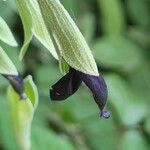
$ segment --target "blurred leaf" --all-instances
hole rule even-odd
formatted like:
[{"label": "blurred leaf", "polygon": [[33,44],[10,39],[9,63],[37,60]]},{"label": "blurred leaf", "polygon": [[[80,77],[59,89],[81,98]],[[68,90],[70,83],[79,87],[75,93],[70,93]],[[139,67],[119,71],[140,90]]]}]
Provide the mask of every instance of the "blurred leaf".
[{"label": "blurred leaf", "polygon": [[[45,65],[43,66],[39,66],[37,69],[35,75],[36,73],[36,78],[38,86],[40,90],[38,91],[42,94],[47,95],[48,93],[48,88],[49,90],[50,86],[54,84],[60,76],[60,73],[58,68],[56,68],[56,66]],[[46,88],[47,90],[45,90]]]},{"label": "blurred leaf", "polygon": [[0,40],[1,40],[11,46],[15,46],[13,47],[17,46],[17,43],[14,37],[11,32],[11,31],[6,23],[0,15]]},{"label": "blurred leaf", "polygon": [[116,116],[116,118],[118,117],[119,121],[124,124],[124,125],[129,126],[135,125],[144,119],[148,114],[148,112],[149,112],[147,103],[142,99],[138,98],[133,91],[132,88],[129,87],[122,78],[117,75],[113,74],[110,74],[105,77],[109,92],[109,103],[113,106],[115,111],[118,116]]},{"label": "blurred leaf", "polygon": [[3,80],[5,79],[1,76],[0,77],[0,90],[8,85],[8,81],[7,80]]},{"label": "blurred leaf", "polygon": [[[25,79],[25,93],[27,96],[27,98],[21,100],[19,96],[14,90],[12,87],[9,87],[8,90],[8,96],[10,104],[11,111],[12,123],[13,128],[16,139],[21,150],[28,150],[30,147],[30,133],[31,125],[34,113],[34,111],[37,105],[38,99],[37,94],[37,90],[33,82],[31,77],[29,75],[29,77]],[[34,99],[29,99],[29,98],[33,98]]]},{"label": "blurred leaf", "polygon": [[129,86],[135,90],[137,94],[137,96],[144,100],[144,101],[148,103],[149,106],[150,102],[149,100],[150,98],[150,91],[149,93],[150,89],[150,64],[146,62],[147,63],[143,64],[140,68],[140,71],[138,70],[132,74],[128,77],[129,81]]},{"label": "blurred leaf", "polygon": [[100,22],[102,26],[103,32],[108,35],[119,35],[123,33],[125,28],[125,19],[121,0],[97,0],[99,5],[98,4],[100,11],[100,15],[102,15],[102,17],[100,21]]},{"label": "blurred leaf", "polygon": [[144,26],[144,28],[147,27],[149,28],[150,24],[150,19],[149,14],[150,16],[149,7],[150,5],[148,1],[146,0],[127,0],[127,7],[129,12],[129,16],[133,22],[134,22],[142,26]]},{"label": "blurred leaf", "polygon": [[149,148],[148,149],[148,144],[146,142],[144,138],[140,132],[135,130],[128,130],[130,131],[126,131],[122,139],[121,146],[121,150],[148,150]]},{"label": "blurred leaf", "polygon": [[[83,130],[85,131],[82,133],[86,134],[88,142],[88,148],[89,146],[91,150],[116,150],[119,140],[120,132],[119,134],[119,129],[117,129],[117,125],[115,123],[112,118],[110,118],[107,120],[100,119],[95,115],[94,117],[94,115],[82,121],[81,119],[82,126],[84,126]],[[106,143],[108,144],[103,144]]]},{"label": "blurred leaf", "polygon": [[70,119],[80,121],[85,120],[91,117],[92,116],[96,116],[99,120],[99,116],[98,109],[93,99],[92,95],[86,87],[85,89],[81,88],[72,96],[69,98],[63,103],[55,103],[51,106],[53,106],[55,111],[56,111],[65,118],[69,117]]},{"label": "blurred leaf", "polygon": [[27,0],[28,7],[30,8],[30,12],[32,17],[33,27],[33,33],[38,40],[45,46],[56,59],[58,59],[57,53],[54,46],[51,38],[49,33],[48,32],[43,20],[42,16],[40,12],[40,9],[38,5],[37,0]]},{"label": "blurred leaf", "polygon": [[14,75],[18,75],[18,73],[15,66],[14,65],[7,55],[1,47],[0,48],[0,72],[1,74]]},{"label": "blurred leaf", "polygon": [[148,45],[149,47],[150,39],[150,34],[149,29],[147,30],[146,28],[138,27],[133,27],[135,28],[130,28],[129,32],[128,33],[131,38],[136,42],[143,47],[144,47],[143,50],[147,50]]},{"label": "blurred leaf", "polygon": [[72,13],[76,13],[75,10],[76,12],[77,2],[73,0],[61,0],[61,2],[65,8],[66,10],[67,8],[67,10],[72,17],[73,17],[74,14]]},{"label": "blurred leaf", "polygon": [[78,20],[79,22],[81,21],[82,23],[82,19],[81,19],[85,14],[86,16],[86,13],[90,4],[91,7],[91,4],[87,1],[89,0],[86,0],[86,3],[85,1],[75,0],[61,0],[61,2],[65,8],[69,13],[70,15],[77,24],[78,24]]},{"label": "blurred leaf", "polygon": [[148,118],[147,118],[145,123],[144,126],[145,129],[148,134],[150,135],[150,119],[148,115]]},{"label": "blurred leaf", "polygon": [[36,71],[36,78],[39,85],[39,86],[42,85],[46,84],[47,85],[54,84],[52,83],[57,82],[54,80],[57,80],[59,78],[60,74],[58,67],[57,69],[56,66],[45,65],[43,66],[39,66],[39,67]]},{"label": "blurred leaf", "polygon": [[11,26],[14,25],[16,20],[16,14],[15,13],[16,9],[14,8],[15,4],[14,6],[14,1],[10,0],[4,0],[6,1],[1,0],[0,3],[0,14],[3,19],[7,21],[7,25],[8,23],[9,27],[13,27]]},{"label": "blurred leaf", "polygon": [[59,136],[54,133],[49,129],[45,127],[35,126],[33,128],[32,134],[33,132],[32,141],[32,150],[36,150],[38,149],[45,150],[49,149],[54,150],[74,150],[74,149],[71,143],[64,137],[63,138]]},{"label": "blurred leaf", "polygon": [[99,120],[99,116],[98,111],[99,111],[93,99],[92,95],[89,91],[89,89],[87,89],[87,87],[82,88],[84,89],[80,88],[75,95],[70,98],[70,101],[66,102],[68,103],[67,106],[69,103],[69,109],[70,111],[73,115],[76,120],[80,120],[81,121],[90,117],[94,115],[95,117],[96,115]]},{"label": "blurred leaf", "polygon": [[93,46],[95,57],[99,64],[101,64],[105,67],[110,68],[114,68],[128,72],[132,72],[133,70],[138,68],[143,62],[143,55],[142,57],[141,49],[135,44],[128,39],[121,37],[104,37],[106,38],[99,39],[95,42]]},{"label": "blurred leaf", "polygon": [[28,9],[27,2],[24,0],[15,0],[19,14],[21,18],[23,24],[24,32],[24,41],[23,45],[21,49],[20,55],[19,56],[20,60],[22,60],[26,52],[28,47],[33,35],[32,32],[32,18],[30,14],[29,7]]},{"label": "blurred leaf", "polygon": [[80,18],[80,25],[81,31],[82,31],[84,36],[88,43],[92,41],[92,39],[94,36],[96,22],[95,21],[95,16],[91,13],[88,12]]},{"label": "blurred leaf", "polygon": [[78,70],[84,73],[94,75],[98,75],[98,72],[96,64],[92,54],[89,47],[86,42],[83,36],[74,22],[62,5],[59,1],[55,0],[53,2],[48,0],[38,0],[42,15],[45,23],[49,31],[49,32],[54,38],[60,53],[60,54],[69,65],[77,70]]}]

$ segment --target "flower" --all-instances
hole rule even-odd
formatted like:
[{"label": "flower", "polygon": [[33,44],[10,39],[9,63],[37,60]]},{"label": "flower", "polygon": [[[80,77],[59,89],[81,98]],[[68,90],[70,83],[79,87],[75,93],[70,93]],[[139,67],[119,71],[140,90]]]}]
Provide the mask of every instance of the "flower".
[{"label": "flower", "polygon": [[106,84],[102,76],[101,75],[97,76],[89,75],[78,71],[72,68],[70,68],[68,73],[60,79],[57,83],[52,86],[52,89],[50,89],[50,96],[52,100],[57,100],[57,101],[61,100],[65,100],[66,99],[70,96],[74,94],[78,89],[82,82],[82,80],[91,91],[93,94],[94,99],[98,106],[101,111],[100,116],[105,118],[109,118],[110,114],[109,112],[105,110],[105,107],[107,99],[107,95],[108,93]]},{"label": "flower", "polygon": [[26,99],[26,97],[24,91],[24,86],[23,79],[21,75],[4,75],[3,73],[3,75],[10,83],[16,92],[20,95],[20,99]]},{"label": "flower", "polygon": [[59,57],[64,59],[66,63],[70,66],[70,69],[68,73],[63,77],[54,85],[53,85],[51,90],[50,88],[50,96],[52,100],[64,100],[75,93],[78,89],[82,82],[83,81],[89,88],[92,92],[93,96],[101,111],[101,116],[107,118],[110,116],[109,112],[105,111],[105,107],[107,99],[107,87],[104,80],[101,75],[99,77],[99,74],[96,63],[90,48],[87,43],[85,39],[77,26],[64,7],[59,0],[38,0],[39,7],[45,24],[52,39],[53,43],[55,47],[58,52]]}]

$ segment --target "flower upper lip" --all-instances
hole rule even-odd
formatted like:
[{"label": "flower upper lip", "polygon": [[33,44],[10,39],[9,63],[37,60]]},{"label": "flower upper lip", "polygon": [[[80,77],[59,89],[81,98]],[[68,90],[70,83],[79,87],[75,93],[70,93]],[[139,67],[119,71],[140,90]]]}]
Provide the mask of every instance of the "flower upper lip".
[{"label": "flower upper lip", "polygon": [[50,96],[52,100],[63,100],[67,99],[67,98],[75,93],[78,89],[82,82],[82,80],[91,91],[93,94],[94,99],[98,106],[101,111],[101,115],[102,117],[107,118],[110,116],[109,112],[108,112],[105,110],[105,106],[107,101],[107,95],[108,93],[106,84],[102,76],[101,75],[97,76],[89,75],[78,71],[72,68],[70,68],[69,72],[64,76],[55,84],[52,87],[52,89],[50,89]]}]

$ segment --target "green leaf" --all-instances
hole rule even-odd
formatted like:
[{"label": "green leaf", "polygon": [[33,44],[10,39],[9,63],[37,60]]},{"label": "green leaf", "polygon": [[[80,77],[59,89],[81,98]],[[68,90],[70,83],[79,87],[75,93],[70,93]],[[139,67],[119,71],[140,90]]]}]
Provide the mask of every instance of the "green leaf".
[{"label": "green leaf", "polygon": [[1,74],[14,75],[18,75],[17,69],[16,68],[5,52],[0,46],[0,72]]},{"label": "green leaf", "polygon": [[77,70],[78,70],[84,73],[92,75],[99,75],[96,64],[90,49],[85,40],[83,36],[74,22],[68,13],[62,5],[58,0],[50,1],[52,0],[38,0],[38,1],[41,11],[44,21],[50,34],[52,35],[55,40],[59,50],[60,54],[69,65]]},{"label": "green leaf", "polygon": [[125,19],[123,9],[121,2],[121,0],[97,0],[99,5],[98,5],[100,9],[100,14],[102,17],[100,21],[101,24],[99,25],[102,25],[103,32],[108,35],[119,35],[123,33],[125,28]]},{"label": "green leaf", "polygon": [[42,15],[40,11],[39,4],[38,6],[37,0],[28,0],[26,1],[30,10],[31,16],[32,16],[33,28],[33,33],[38,40],[45,46],[56,59],[58,59],[58,57],[54,46],[49,33],[48,32],[48,31],[43,20]]},{"label": "green leaf", "polygon": [[121,150],[146,150],[150,149],[148,147],[148,145],[145,140],[144,136],[142,136],[142,135],[139,131],[133,130],[128,130],[130,131],[126,131],[122,139],[121,146]]},{"label": "green leaf", "polygon": [[120,122],[127,126],[130,126],[138,124],[143,119],[147,116],[149,111],[147,103],[141,99],[136,96],[136,94],[133,89],[130,89],[130,88],[122,78],[115,74],[110,74],[105,77],[109,92],[108,102],[113,106],[116,113]]},{"label": "green leaf", "polygon": [[123,37],[105,37],[101,39],[99,39],[95,42],[93,46],[95,57],[99,64],[101,64],[105,67],[110,68],[114,68],[120,70],[126,71],[128,72],[138,68],[143,62],[143,58],[142,56],[141,49],[135,44],[128,39],[127,39]]},{"label": "green leaf", "polygon": [[19,56],[20,60],[22,60],[26,52],[28,47],[33,35],[32,30],[32,17],[31,17],[29,9],[26,1],[24,0],[15,0],[19,14],[21,18],[23,24],[24,32],[24,41],[23,45],[21,49],[20,55]]},{"label": "green leaf", "polygon": [[0,15],[0,40],[1,40],[11,46],[12,46],[16,47],[17,45],[17,43],[14,37],[11,32],[11,31],[6,23]]},{"label": "green leaf", "polygon": [[30,76],[25,79],[25,85],[24,83],[25,89],[25,93],[27,96],[27,98],[22,100],[20,100],[20,97],[14,90],[11,86],[8,89],[8,97],[11,110],[12,124],[12,125],[17,142],[20,148],[20,149],[27,150],[30,148],[30,135],[31,125],[34,113],[36,107],[38,102],[37,91],[37,90],[33,82],[31,77]]}]

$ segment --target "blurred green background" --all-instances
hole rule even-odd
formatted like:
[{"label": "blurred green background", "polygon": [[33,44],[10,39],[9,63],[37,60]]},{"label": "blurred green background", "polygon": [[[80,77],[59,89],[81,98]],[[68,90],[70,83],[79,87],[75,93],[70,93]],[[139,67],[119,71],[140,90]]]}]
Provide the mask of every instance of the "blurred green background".
[{"label": "blurred green background", "polygon": [[[14,1],[10,0],[4,1],[0,0],[0,14],[8,24],[19,44],[19,48],[12,48],[1,42],[0,45],[4,48],[19,70],[25,76],[31,73],[38,88],[40,97],[40,101],[33,120],[31,138],[32,136],[32,150],[120,150],[150,150],[150,60],[150,0],[64,0],[60,0],[68,11],[81,30],[92,50],[98,65],[99,69],[104,76],[109,90],[108,107],[112,115],[108,120],[100,119],[98,115],[99,111],[93,99],[92,95],[84,85],[72,96],[63,102],[51,102],[49,96],[49,89],[61,76],[57,62],[45,48],[34,38],[22,63],[18,59],[19,50],[23,42],[23,28],[20,18],[17,13]],[[0,150],[16,150],[15,141],[12,133],[9,110],[9,105],[6,96],[6,90],[8,83],[1,75],[0,80]]]}]

